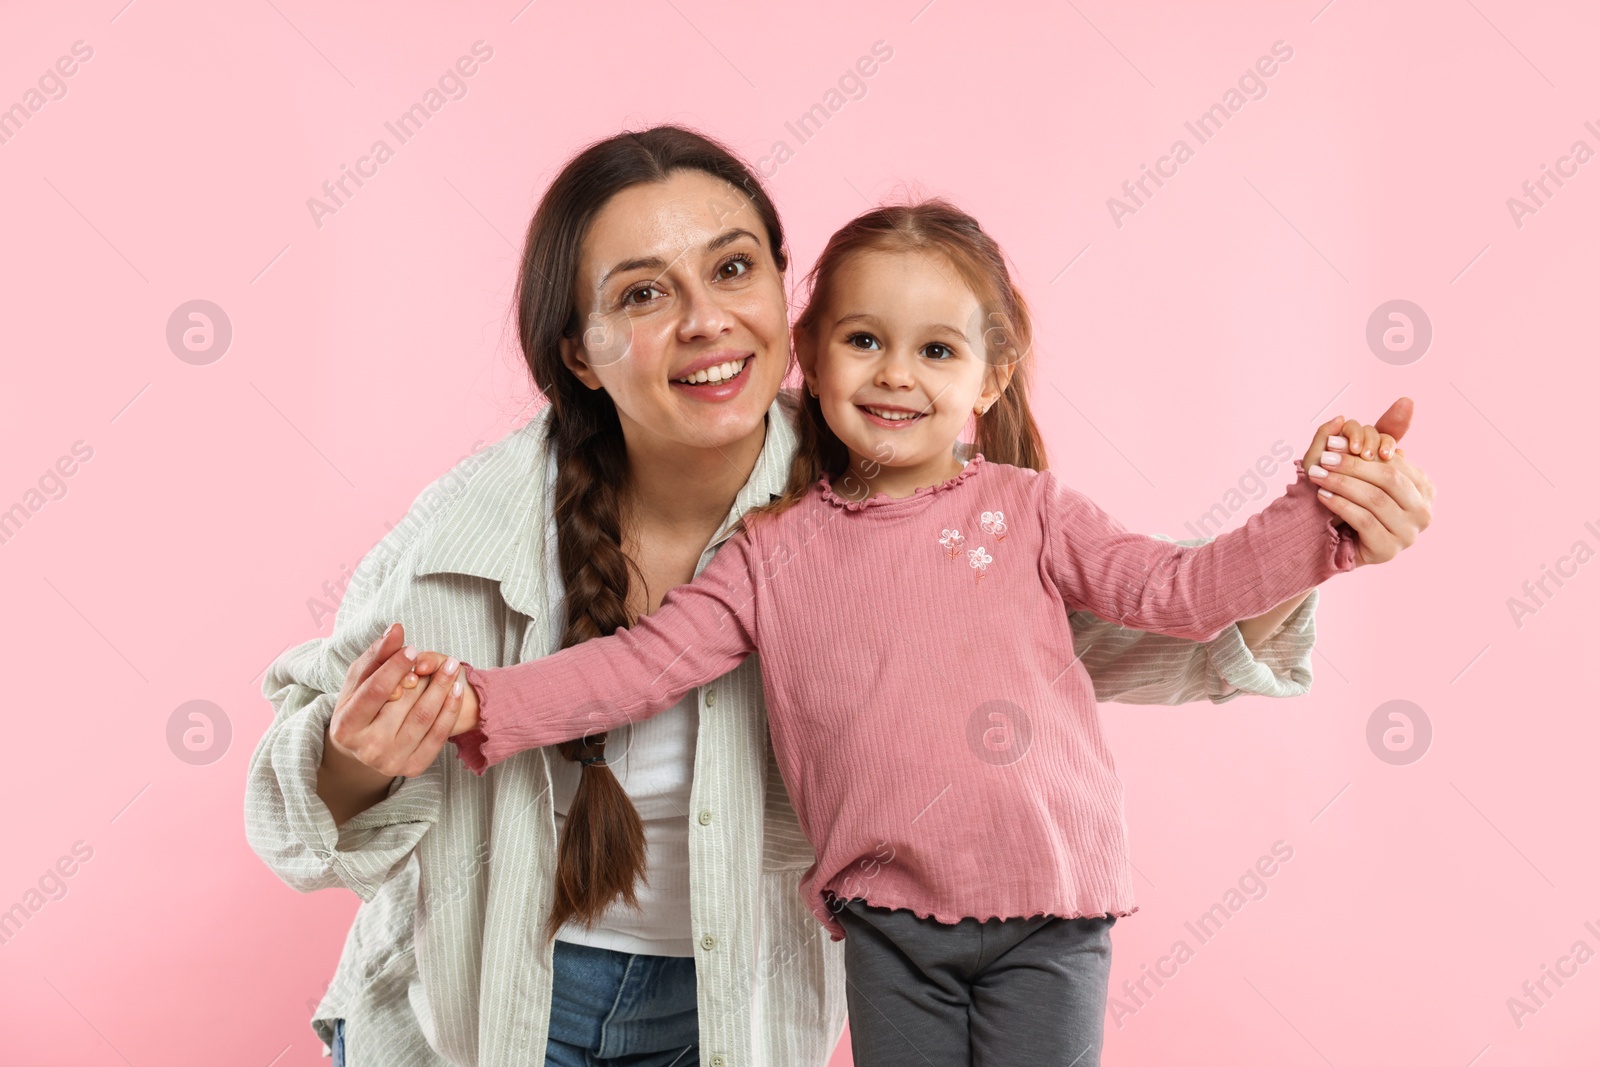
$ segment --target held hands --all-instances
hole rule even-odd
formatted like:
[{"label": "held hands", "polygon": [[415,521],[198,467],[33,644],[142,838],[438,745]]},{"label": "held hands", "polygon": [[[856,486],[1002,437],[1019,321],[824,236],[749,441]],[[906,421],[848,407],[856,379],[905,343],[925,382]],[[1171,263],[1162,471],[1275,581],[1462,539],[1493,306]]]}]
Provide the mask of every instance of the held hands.
[{"label": "held hands", "polygon": [[478,703],[475,690],[466,681],[461,662],[434,651],[425,651],[417,653],[412,670],[390,694],[390,701],[402,701],[406,699],[405,691],[420,686],[425,690],[430,687],[449,690],[449,699],[456,702],[458,709],[454,723],[449,729],[448,736],[453,737],[471,730],[478,725]]},{"label": "held hands", "polygon": [[459,668],[447,675],[438,672],[445,658],[429,659],[425,672],[433,677],[425,684],[414,663],[422,654],[405,643],[403,627],[396,623],[351,663],[328,726],[324,765],[335,764],[341,776],[350,777],[376,789],[397,776],[416,777],[430,767],[450,735],[456,732],[464,695],[472,690],[463,683],[463,694],[452,692]]},{"label": "held hands", "polygon": [[1407,460],[1397,441],[1408,431],[1415,404],[1404,396],[1392,404],[1373,427],[1335,417],[1319,427],[1303,463],[1323,505],[1354,529],[1358,537],[1357,565],[1387,562],[1415,542],[1417,535],[1430,524],[1434,487],[1423,471]]}]

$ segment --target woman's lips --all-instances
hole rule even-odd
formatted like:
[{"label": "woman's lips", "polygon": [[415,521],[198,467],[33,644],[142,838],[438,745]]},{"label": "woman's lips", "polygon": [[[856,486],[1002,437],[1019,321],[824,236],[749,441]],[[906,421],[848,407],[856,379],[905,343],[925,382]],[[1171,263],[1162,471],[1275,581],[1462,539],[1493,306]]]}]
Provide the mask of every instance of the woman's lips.
[{"label": "woman's lips", "polygon": [[707,401],[724,401],[738,395],[743,389],[750,375],[750,368],[755,356],[745,357],[741,369],[731,378],[725,378],[719,381],[691,384],[671,379],[670,384],[675,389],[685,391],[691,398]]}]

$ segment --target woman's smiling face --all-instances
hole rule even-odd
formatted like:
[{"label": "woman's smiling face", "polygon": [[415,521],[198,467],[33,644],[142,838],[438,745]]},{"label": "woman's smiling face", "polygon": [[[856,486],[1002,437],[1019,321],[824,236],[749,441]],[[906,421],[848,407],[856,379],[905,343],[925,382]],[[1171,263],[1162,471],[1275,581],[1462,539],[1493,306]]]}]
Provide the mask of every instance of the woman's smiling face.
[{"label": "woman's smiling face", "polygon": [[788,320],[783,278],[759,215],[748,199],[728,183],[696,170],[673,172],[666,180],[633,186],[614,196],[596,216],[581,247],[575,294],[580,333],[561,342],[564,363],[590,388],[604,388],[612,399],[631,446],[648,448],[675,445],[703,448],[727,446],[755,433],[776,395],[789,366]]}]

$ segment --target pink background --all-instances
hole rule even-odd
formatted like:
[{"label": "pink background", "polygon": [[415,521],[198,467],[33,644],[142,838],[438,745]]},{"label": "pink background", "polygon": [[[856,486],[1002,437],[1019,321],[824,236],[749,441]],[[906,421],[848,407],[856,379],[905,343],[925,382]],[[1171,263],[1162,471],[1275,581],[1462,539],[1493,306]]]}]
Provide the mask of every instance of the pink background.
[{"label": "pink background", "polygon": [[[665,119],[705,128],[757,162],[785,139],[794,158],[766,169],[802,269],[830,231],[869,204],[906,188],[947,195],[982,219],[1012,255],[1040,323],[1037,401],[1057,470],[1131,527],[1179,536],[1282,439],[1299,456],[1319,421],[1337,413],[1372,421],[1397,395],[1418,401],[1407,451],[1440,486],[1434,526],[1400,559],[1324,587],[1312,695],[1289,704],[1248,697],[1223,706],[1104,708],[1122,776],[1141,911],[1115,928],[1114,995],[1183,938],[1195,956],[1134,1012],[1106,1022],[1108,1065],[1211,1061],[1298,1065],[1592,1063],[1600,1005],[1600,959],[1591,960],[1518,1026],[1506,1001],[1581,940],[1600,952],[1600,868],[1595,837],[1596,700],[1578,667],[1593,660],[1600,564],[1589,562],[1518,626],[1507,602],[1580,541],[1600,549],[1592,425],[1600,161],[1590,161],[1519,227],[1506,202],[1600,123],[1594,13],[1573,2],[1116,4],[821,3],[764,15],[735,3],[392,5],[112,1],[10,8],[0,18],[0,106],[10,106],[81,39],[94,54],[0,149],[5,218],[2,343],[11,401],[0,437],[0,509],[19,502],[78,440],[94,452],[0,549],[13,692],[8,720],[22,745],[1,784],[0,909],[18,902],[80,840],[93,855],[0,951],[6,1064],[325,1064],[306,1021],[335,965],[357,898],[339,890],[301,897],[280,883],[246,846],[240,810],[245,766],[272,713],[258,687],[279,651],[330,629],[307,608],[370,548],[436,474],[527,419],[533,394],[507,323],[518,241],[544,184],[583,142]],[[306,204],[479,39],[494,58],[336,214],[315,225]],[[226,355],[203,367],[178,360],[164,337],[169,315],[192,298],[219,304],[234,328]],[[1369,315],[1392,298],[1415,301],[1433,322],[1432,347],[1409,364],[1380,361],[1364,339]],[[1424,759],[1393,766],[1368,748],[1368,716],[1397,698],[1418,704],[1434,730]],[[168,717],[196,698],[219,705],[234,734],[220,760],[191,766],[168,749]],[[1208,144],[1183,129],[1281,39],[1294,53]],[[1281,839],[1294,854],[1206,945],[1185,930]],[[881,39],[894,55],[803,145],[786,129]],[[1105,202],[1182,136],[1196,154],[1119,228]]]}]

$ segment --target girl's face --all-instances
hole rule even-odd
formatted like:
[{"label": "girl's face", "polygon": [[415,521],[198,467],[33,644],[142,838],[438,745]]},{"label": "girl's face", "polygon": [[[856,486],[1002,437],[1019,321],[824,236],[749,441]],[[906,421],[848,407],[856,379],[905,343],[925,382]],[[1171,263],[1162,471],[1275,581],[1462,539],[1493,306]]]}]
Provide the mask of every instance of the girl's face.
[{"label": "girl's face", "polygon": [[758,429],[784,378],[789,362],[787,305],[780,274],[761,219],[749,200],[728,183],[698,171],[678,171],[664,181],[631,187],[613,197],[597,215],[585,238],[578,267],[576,300],[582,333],[561,343],[563,362],[588,387],[605,389],[615,404],[630,448],[721,448],[747,438]]},{"label": "girl's face", "polygon": [[907,483],[932,484],[952,476],[960,467],[951,450],[975,412],[994,403],[1010,379],[1011,367],[990,367],[983,344],[981,307],[977,299],[946,259],[932,253],[873,251],[851,255],[834,274],[813,337],[798,340],[798,354],[809,386],[816,392],[827,423],[851,453],[857,471],[874,463],[896,469]]}]

